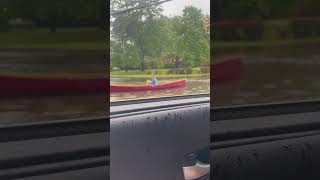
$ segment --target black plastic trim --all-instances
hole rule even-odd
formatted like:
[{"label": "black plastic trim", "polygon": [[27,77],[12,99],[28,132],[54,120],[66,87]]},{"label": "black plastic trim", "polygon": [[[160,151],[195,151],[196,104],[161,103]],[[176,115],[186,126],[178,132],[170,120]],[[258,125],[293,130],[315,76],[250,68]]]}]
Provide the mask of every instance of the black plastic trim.
[{"label": "black plastic trim", "polygon": [[212,108],[211,111],[211,121],[233,120],[238,119],[255,117],[259,117],[275,115],[288,114],[292,114],[310,112],[320,111],[320,100],[314,100],[312,101],[305,101],[287,102],[268,104],[258,104],[246,106],[238,106],[226,107]]},{"label": "black plastic trim", "polygon": [[98,118],[82,119],[76,119],[70,120],[49,122],[37,123],[24,124],[15,126],[8,126],[0,127],[0,142],[5,142],[26,140],[35,139],[55,137],[68,136],[86,134],[104,132],[110,132],[110,118],[104,117],[96,117]]},{"label": "black plastic trim", "polygon": [[210,94],[197,94],[195,95],[190,95],[176,96],[172,96],[156,98],[141,99],[127,100],[122,100],[111,102],[110,101],[110,106],[119,106],[135,104],[148,103],[157,102],[166,101],[181,100],[183,99],[188,100],[186,99],[201,98],[210,97]]}]

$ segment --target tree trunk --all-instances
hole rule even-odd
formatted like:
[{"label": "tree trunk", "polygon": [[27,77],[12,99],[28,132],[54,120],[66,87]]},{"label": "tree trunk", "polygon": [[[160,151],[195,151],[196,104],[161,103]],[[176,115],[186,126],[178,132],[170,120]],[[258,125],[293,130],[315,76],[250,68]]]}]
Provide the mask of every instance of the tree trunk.
[{"label": "tree trunk", "polygon": [[55,19],[51,19],[50,21],[50,25],[49,26],[50,32],[56,32],[57,31],[56,20]]},{"label": "tree trunk", "polygon": [[174,68],[178,68],[178,62],[177,55],[174,55]]},{"label": "tree trunk", "polygon": [[142,52],[140,55],[140,70],[143,71],[145,70],[144,58],[144,54]]},{"label": "tree trunk", "polygon": [[3,32],[8,32],[9,30],[8,18],[4,13],[3,16],[0,12],[0,31]]},{"label": "tree trunk", "polygon": [[49,15],[49,20],[48,18],[49,24],[50,32],[56,32],[57,30],[58,19],[57,14],[53,13],[52,13],[50,14]]},{"label": "tree trunk", "polygon": [[152,60],[151,63],[151,67],[152,69],[156,69],[155,65],[156,67],[154,60]]}]

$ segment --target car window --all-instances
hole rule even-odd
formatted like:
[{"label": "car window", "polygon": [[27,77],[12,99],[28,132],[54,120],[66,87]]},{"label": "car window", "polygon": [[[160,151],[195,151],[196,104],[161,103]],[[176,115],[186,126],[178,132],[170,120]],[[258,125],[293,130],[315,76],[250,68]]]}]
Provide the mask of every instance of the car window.
[{"label": "car window", "polygon": [[29,0],[31,1],[20,0],[6,1],[0,1],[0,92],[1,96],[0,107],[0,125],[14,124],[80,118],[95,116],[105,116],[106,82],[106,49],[107,45],[106,16],[100,0],[91,0],[77,1],[73,0],[53,1]]},{"label": "car window", "polygon": [[257,1],[248,1],[250,0],[236,2],[231,0],[216,0],[214,3],[214,20],[210,27],[213,28],[212,52],[213,56],[212,62],[213,66],[213,85],[211,94],[215,107],[224,106],[242,105],[262,103],[270,103],[287,101],[308,100],[320,97],[320,84],[318,72],[320,68],[319,50],[318,50],[320,33],[319,18],[319,2],[310,0],[306,1],[271,1],[267,0]]},{"label": "car window", "polygon": [[111,27],[110,46],[110,71],[111,101],[115,101],[127,99],[136,99],[169,96],[180,96],[188,94],[209,94],[210,88],[210,29],[209,24],[210,18],[210,1],[203,1],[193,0],[189,1],[179,0],[164,1],[156,0],[112,0],[110,10],[111,19],[110,20]]}]

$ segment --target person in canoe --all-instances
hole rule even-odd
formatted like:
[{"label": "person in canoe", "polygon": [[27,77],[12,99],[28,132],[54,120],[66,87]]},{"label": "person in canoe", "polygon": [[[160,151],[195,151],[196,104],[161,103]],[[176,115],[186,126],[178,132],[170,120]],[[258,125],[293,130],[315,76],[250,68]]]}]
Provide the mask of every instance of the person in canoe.
[{"label": "person in canoe", "polygon": [[151,81],[151,85],[154,86],[158,85],[158,80],[157,80],[155,75],[153,75]]},{"label": "person in canoe", "polygon": [[158,85],[158,81],[155,76],[154,74],[151,79],[151,81],[149,80],[148,79],[146,84],[149,85],[154,86]]}]

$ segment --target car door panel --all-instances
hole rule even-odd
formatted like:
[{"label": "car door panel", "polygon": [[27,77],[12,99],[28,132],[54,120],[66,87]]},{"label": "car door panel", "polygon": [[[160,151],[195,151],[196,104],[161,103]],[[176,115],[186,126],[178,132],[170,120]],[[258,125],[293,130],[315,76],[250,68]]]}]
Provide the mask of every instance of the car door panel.
[{"label": "car door panel", "polygon": [[209,97],[196,99],[185,99],[185,104],[181,105],[181,99],[177,100],[170,100],[154,104],[151,108],[145,109],[144,102],[140,105],[135,104],[136,108],[134,112],[131,108],[130,114],[127,109],[122,109],[121,105],[111,110],[111,117],[110,121],[111,129],[110,139],[111,147],[111,179],[117,180],[124,179],[151,179],[155,180],[172,179],[184,179],[183,170],[183,166],[186,155],[199,151],[208,147],[209,139]]}]

